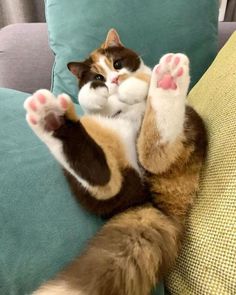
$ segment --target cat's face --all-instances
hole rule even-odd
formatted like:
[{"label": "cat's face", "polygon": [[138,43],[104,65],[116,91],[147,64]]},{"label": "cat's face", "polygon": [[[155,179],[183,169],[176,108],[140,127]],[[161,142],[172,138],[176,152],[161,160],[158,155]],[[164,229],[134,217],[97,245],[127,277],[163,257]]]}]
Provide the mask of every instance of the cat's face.
[{"label": "cat's face", "polygon": [[127,75],[138,70],[141,62],[139,56],[133,51],[124,47],[121,43],[118,35],[115,30],[110,30],[107,37],[105,42],[101,46],[101,47],[92,52],[90,56],[85,61],[81,62],[72,62],[68,64],[68,67],[71,71],[78,79],[80,88],[90,81],[99,81],[104,82],[110,91],[113,92],[116,87],[122,82]]},{"label": "cat's face", "polygon": [[[108,33],[106,40],[101,46],[101,47],[93,51],[87,59],[81,62],[70,62],[68,65],[69,70],[77,77],[80,89],[82,89],[84,85],[89,85],[89,89],[91,89],[91,93],[87,93],[87,98],[81,97],[81,104],[83,106],[90,105],[89,99],[96,106],[96,99],[89,94],[91,94],[93,89],[97,89],[99,87],[106,87],[108,91],[107,103],[111,105],[110,109],[119,104],[118,100],[123,103],[131,105],[130,101],[135,102],[135,99],[129,101],[129,93],[134,94],[134,98],[137,90],[136,86],[137,82],[140,90],[140,78],[142,81],[142,76],[139,75],[138,81],[130,80],[130,78],[135,76],[135,74],[142,71],[146,74],[149,74],[149,69],[144,64],[137,53],[123,46],[117,33],[113,28]],[[147,95],[146,86],[148,84],[145,80],[145,86],[143,91],[139,91],[138,96],[139,96],[138,100],[145,100]],[[97,101],[99,101],[99,97],[97,97]],[[128,79],[130,83],[127,83]]]}]

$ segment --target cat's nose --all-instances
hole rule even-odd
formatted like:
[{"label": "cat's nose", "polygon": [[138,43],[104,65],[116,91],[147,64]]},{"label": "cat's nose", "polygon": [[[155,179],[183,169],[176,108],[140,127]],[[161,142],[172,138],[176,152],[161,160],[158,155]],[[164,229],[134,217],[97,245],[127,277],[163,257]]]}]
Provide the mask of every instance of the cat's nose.
[{"label": "cat's nose", "polygon": [[115,77],[113,77],[111,81],[113,83],[118,85],[118,83],[119,77],[117,76]]}]

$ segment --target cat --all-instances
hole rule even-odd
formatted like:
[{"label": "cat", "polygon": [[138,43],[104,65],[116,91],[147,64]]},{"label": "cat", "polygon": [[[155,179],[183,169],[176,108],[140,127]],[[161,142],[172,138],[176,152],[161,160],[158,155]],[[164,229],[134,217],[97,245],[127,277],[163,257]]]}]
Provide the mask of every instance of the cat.
[{"label": "cat", "polygon": [[52,280],[46,283],[32,294],[37,295],[51,294],[104,295],[148,295],[153,287],[163,278],[174,264],[179,250],[184,229],[185,218],[198,188],[200,170],[206,156],[207,138],[203,121],[193,109],[185,103],[190,80],[188,58],[182,54],[168,54],[163,56],[151,72],[137,54],[123,46],[116,31],[110,30],[104,43],[83,62],[73,62],[68,64],[68,68],[78,78],[81,89],[78,98],[85,112],[89,114],[79,118],[76,114],[73,104],[69,96],[65,94],[59,95],[57,99],[47,90],[38,91],[26,100],[24,106],[27,112],[26,119],[29,125],[39,138],[47,145],[54,156],[62,166],[74,192],[84,206],[93,213],[104,216],[112,216],[90,242],[82,254]]}]

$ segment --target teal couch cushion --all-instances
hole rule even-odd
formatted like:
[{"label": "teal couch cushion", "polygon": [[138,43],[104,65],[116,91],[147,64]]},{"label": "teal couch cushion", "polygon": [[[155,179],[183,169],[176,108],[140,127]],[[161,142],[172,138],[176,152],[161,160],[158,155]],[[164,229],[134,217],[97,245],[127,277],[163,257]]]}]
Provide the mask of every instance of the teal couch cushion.
[{"label": "teal couch cushion", "polygon": [[[51,277],[76,256],[86,247],[86,241],[93,236],[104,221],[88,213],[80,207],[71,194],[60,167],[49,152],[47,148],[34,134],[28,126],[25,120],[25,112],[22,104],[29,94],[6,89],[0,89],[0,136],[1,140],[0,149],[0,165],[1,169],[0,178],[1,187],[0,192],[0,295],[27,295],[45,280]],[[164,295],[162,283],[154,294]],[[76,110],[80,112],[79,105]]]},{"label": "teal couch cushion", "polygon": [[46,147],[34,134],[28,126],[25,120],[25,112],[23,108],[23,102],[30,94],[4,89],[0,89],[0,136],[1,140],[0,149],[0,165],[1,169],[0,178],[1,187],[0,194],[0,295],[25,295],[34,289],[44,280],[50,277],[79,253],[81,249],[85,247],[87,239],[93,236],[103,222],[98,218],[89,214],[79,206],[71,194],[60,167],[51,155]]},{"label": "teal couch cushion", "polygon": [[52,49],[55,54],[55,62],[53,72],[53,79],[52,90],[57,94],[65,92],[72,96],[76,103],[78,90],[76,80],[67,69],[67,62],[75,60],[83,60],[94,49],[99,46],[104,39],[108,30],[113,27],[118,30],[122,41],[125,45],[137,51],[149,66],[154,66],[162,55],[168,52],[184,52],[190,57],[191,63],[191,68],[192,86],[197,82],[214,58],[217,50],[217,39],[218,10],[219,0],[203,0],[199,1],[193,0],[150,0],[146,1],[134,0],[127,1],[109,0],[101,0],[97,1],[91,0],[45,0],[46,4],[46,16],[48,25],[50,44]]}]

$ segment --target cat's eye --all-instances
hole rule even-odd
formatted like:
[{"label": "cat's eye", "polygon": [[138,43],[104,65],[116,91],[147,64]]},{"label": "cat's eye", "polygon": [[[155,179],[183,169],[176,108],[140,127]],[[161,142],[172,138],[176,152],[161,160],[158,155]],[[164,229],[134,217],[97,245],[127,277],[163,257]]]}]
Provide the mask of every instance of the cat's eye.
[{"label": "cat's eye", "polygon": [[113,67],[117,70],[118,70],[122,68],[123,67],[122,62],[121,60],[116,60],[115,62],[114,60]]},{"label": "cat's eye", "polygon": [[105,80],[105,79],[101,74],[97,74],[94,78],[96,80],[104,82]]}]

